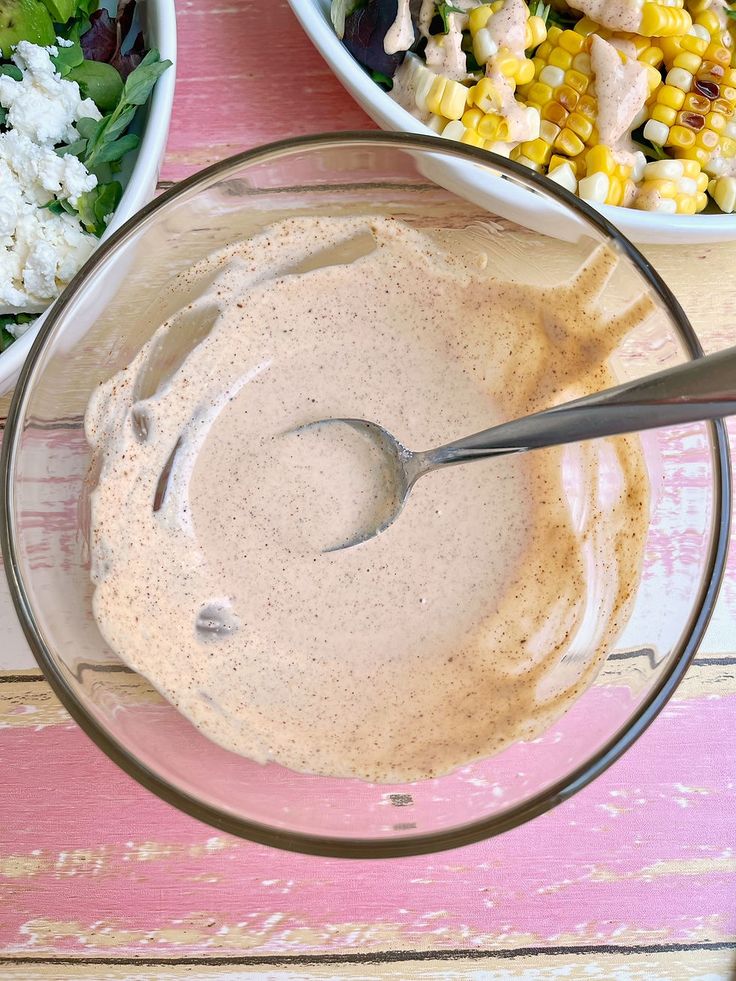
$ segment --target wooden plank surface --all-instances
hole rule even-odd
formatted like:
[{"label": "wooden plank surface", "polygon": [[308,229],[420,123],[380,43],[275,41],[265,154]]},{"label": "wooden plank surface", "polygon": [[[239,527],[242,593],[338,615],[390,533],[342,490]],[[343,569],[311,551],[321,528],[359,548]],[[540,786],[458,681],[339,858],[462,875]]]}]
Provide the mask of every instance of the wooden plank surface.
[{"label": "wooden plank surface", "polygon": [[[0,587],[0,953],[0,979],[94,979],[373,978],[502,978],[733,979],[736,975],[736,630],[736,556],[732,549],[728,578],[700,655],[675,698],[637,745],[603,777],[557,810],[499,839],[441,855],[376,863],[317,859],[277,852],[217,833],[149,795],[107,760],[72,723],[37,671],[11,611],[4,581]],[[163,178],[171,180],[256,143],[301,133],[371,126],[333,78],[302,34],[282,0],[179,1],[180,57],[175,114]],[[736,293],[729,286],[736,263],[736,243],[717,246],[650,249],[649,256],[675,290],[709,351],[736,341]]]}]

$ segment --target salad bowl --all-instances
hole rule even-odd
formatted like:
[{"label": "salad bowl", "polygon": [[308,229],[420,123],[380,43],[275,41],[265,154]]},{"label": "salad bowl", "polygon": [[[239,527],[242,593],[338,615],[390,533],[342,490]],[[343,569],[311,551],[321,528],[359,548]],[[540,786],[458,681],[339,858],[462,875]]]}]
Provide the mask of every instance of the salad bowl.
[{"label": "salad bowl", "polygon": [[[383,130],[414,133],[427,136],[434,135],[432,130],[397,103],[374,82],[337,37],[330,16],[330,0],[288,0],[293,12],[307,35],[341,83],[366,112]],[[736,214],[667,215],[621,207],[601,206],[597,209],[632,241],[638,244],[690,244],[726,241],[736,238]],[[517,221],[544,234],[553,234],[560,220],[557,209],[549,207],[541,197],[510,186],[505,182],[491,183],[479,174],[478,169],[461,163],[446,169],[446,177],[453,192],[459,195],[461,186],[469,200],[486,207],[492,206],[497,213],[511,221]],[[434,171],[431,178],[441,180],[441,175]],[[564,238],[564,228],[559,233]]]},{"label": "salad bowl", "polygon": [[[123,158],[120,172],[116,176],[123,187],[123,194],[109,221],[100,241],[105,240],[153,197],[166,145],[174,97],[177,43],[176,17],[174,0],[138,0],[138,13],[146,49],[157,49],[162,61],[167,59],[173,63],[157,80],[151,96],[137,111],[130,130],[140,136],[140,143]],[[30,328],[4,350],[0,351],[0,395],[7,393],[14,386],[27,355],[49,312],[50,307],[35,320]],[[102,6],[112,14],[116,6],[116,0],[103,0]]]}]

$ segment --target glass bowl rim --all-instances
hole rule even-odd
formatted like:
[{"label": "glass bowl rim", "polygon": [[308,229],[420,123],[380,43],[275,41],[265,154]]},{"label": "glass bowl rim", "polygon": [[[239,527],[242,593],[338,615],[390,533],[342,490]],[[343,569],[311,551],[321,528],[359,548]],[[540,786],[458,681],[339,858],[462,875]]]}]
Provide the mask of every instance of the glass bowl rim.
[{"label": "glass bowl rim", "polygon": [[692,609],[685,638],[672,655],[672,662],[637,711],[592,757],[546,789],[499,816],[488,817],[442,831],[384,839],[344,838],[285,830],[241,818],[202,801],[176,787],[138,760],[126,747],[107,733],[88,713],[66,681],[45,644],[23,583],[12,520],[14,463],[21,436],[25,407],[33,388],[33,375],[50,335],[88,276],[152,215],[191,190],[202,188],[245,166],[269,162],[296,152],[348,146],[387,147],[419,150],[492,167],[574,211],[622,251],[665,305],[692,359],[703,356],[703,349],[681,306],[652,265],[608,219],[567,190],[515,162],[489,152],[433,136],[349,131],[292,138],[266,144],[231,156],[187,177],[143,207],[96,250],[51,308],[23,366],[8,413],[0,460],[0,544],[12,600],[29,646],[48,683],[71,716],[99,748],[128,775],[169,804],[210,826],[256,843],[311,855],[356,859],[402,857],[443,851],[475,843],[519,826],[563,802],[600,775],[639,738],[668,701],[691,662],[711,617],[725,571],[730,525],[732,491],[728,440],[724,420],[708,423],[713,469],[714,510],[712,535],[700,594]]}]

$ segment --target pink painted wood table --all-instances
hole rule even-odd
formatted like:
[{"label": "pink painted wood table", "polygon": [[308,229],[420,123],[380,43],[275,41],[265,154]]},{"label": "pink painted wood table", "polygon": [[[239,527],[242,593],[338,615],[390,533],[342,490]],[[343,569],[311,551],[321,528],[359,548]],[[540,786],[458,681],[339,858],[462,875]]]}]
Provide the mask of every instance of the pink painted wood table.
[{"label": "pink painted wood table", "polygon": [[[63,978],[209,979],[260,978],[510,978],[724,979],[736,977],[736,561],[733,555],[726,584],[703,647],[676,697],[635,747],[599,780],[555,811],[495,840],[441,855],[376,863],[316,859],[274,851],[217,833],[156,799],[116,768],[72,723],[37,670],[12,612],[3,578],[0,597],[0,979]],[[179,0],[180,54],[176,104],[163,181],[176,180],[229,154],[265,141],[306,133],[372,125],[338,85],[299,29],[283,0]],[[651,258],[677,292],[709,351],[736,341],[735,244],[650,249]]]}]

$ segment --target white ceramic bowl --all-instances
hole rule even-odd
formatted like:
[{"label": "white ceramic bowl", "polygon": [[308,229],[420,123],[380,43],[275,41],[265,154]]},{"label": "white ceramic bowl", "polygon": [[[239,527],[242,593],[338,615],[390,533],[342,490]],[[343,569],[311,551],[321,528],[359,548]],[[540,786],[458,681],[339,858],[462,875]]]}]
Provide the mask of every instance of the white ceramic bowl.
[{"label": "white ceramic bowl", "polygon": [[[430,129],[397,104],[371,80],[335,35],[329,16],[330,0],[287,0],[308,36],[340,81],[366,112],[382,129],[431,135]],[[693,216],[669,216],[616,207],[604,206],[599,210],[632,241],[642,244],[704,243],[736,239],[736,215],[708,214]],[[547,233],[558,216],[545,213],[545,204],[540,198],[502,187],[496,193],[495,210],[513,220]],[[467,174],[468,197],[474,199],[478,192],[477,175]],[[457,181],[459,176],[457,169],[453,175],[454,191],[458,193]],[[486,184],[482,193],[486,199],[493,193]]]},{"label": "white ceramic bowl", "polygon": [[[141,142],[137,150],[127,155],[120,178],[124,186],[123,196],[101,241],[105,239],[153,197],[166,145],[174,97],[177,43],[175,7],[174,0],[139,0],[139,9],[147,47],[159,49],[162,60],[169,59],[174,63],[158,80],[149,103],[137,117],[133,125],[141,136]],[[0,355],[0,396],[14,386],[25,358],[47,314],[48,310],[35,321],[32,327]],[[106,1],[103,6],[110,8]]]}]

